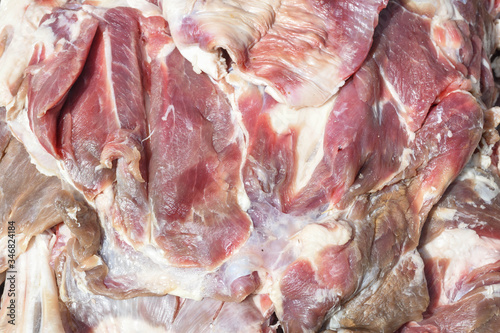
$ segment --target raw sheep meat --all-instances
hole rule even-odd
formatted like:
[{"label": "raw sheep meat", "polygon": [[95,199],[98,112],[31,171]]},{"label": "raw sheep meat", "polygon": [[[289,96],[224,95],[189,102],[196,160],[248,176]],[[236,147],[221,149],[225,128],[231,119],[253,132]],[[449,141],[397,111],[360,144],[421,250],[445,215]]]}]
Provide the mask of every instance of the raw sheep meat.
[{"label": "raw sheep meat", "polygon": [[[2,331],[99,332],[397,332],[490,332],[500,325],[500,246],[498,226],[500,175],[497,91],[494,73],[500,3],[486,0],[297,0],[242,1],[238,0],[161,0],[23,1],[3,0],[0,4],[0,227],[0,268],[6,282],[0,313]],[[16,297],[7,292],[13,275],[8,249],[15,225]],[[8,305],[16,303],[16,325],[11,325]]]}]

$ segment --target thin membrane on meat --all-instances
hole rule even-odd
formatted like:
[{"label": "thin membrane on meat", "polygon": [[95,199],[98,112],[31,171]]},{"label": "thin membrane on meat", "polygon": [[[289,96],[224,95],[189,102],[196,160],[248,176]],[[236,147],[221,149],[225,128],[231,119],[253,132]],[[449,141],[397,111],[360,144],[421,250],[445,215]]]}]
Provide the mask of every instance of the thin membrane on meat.
[{"label": "thin membrane on meat", "polygon": [[233,62],[232,68],[253,82],[267,86],[270,93],[278,100],[295,107],[318,106],[326,102],[361,64],[370,49],[373,31],[378,19],[378,12],[388,4],[386,0],[355,1],[335,0],[322,1],[313,0],[290,1],[286,0],[248,1],[228,1],[224,0],[210,1],[171,1],[167,0],[162,3],[164,14],[172,31],[173,37],[182,54],[193,64],[194,68],[205,72],[215,79],[221,79],[229,70],[227,61]]}]

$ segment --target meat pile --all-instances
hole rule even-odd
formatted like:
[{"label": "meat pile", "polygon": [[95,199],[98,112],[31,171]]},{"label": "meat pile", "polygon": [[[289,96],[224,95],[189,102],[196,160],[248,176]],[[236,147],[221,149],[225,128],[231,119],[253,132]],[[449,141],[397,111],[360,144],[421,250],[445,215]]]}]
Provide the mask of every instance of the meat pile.
[{"label": "meat pile", "polygon": [[500,162],[498,90],[494,74],[500,28],[500,2],[489,0],[90,0],[0,0],[0,271],[5,282],[0,313],[0,329],[6,332],[495,332],[500,328]]}]

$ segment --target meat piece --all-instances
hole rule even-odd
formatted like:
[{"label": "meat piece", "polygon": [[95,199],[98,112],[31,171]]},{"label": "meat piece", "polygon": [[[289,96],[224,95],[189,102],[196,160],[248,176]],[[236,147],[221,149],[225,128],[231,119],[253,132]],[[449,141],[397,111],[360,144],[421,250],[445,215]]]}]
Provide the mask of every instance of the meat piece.
[{"label": "meat piece", "polygon": [[27,248],[32,237],[55,225],[62,220],[54,205],[57,199],[66,194],[58,177],[48,177],[39,173],[31,162],[21,143],[12,138],[9,143],[0,162],[0,172],[3,176],[0,181],[0,245],[1,249],[0,266],[0,271],[7,270],[8,221],[14,221],[17,247],[17,254],[22,253]]},{"label": "meat piece", "polygon": [[[397,309],[408,303],[407,318],[420,316],[427,303],[421,263],[418,259],[408,259],[418,243],[421,227],[429,211],[466,163],[479,141],[483,124],[483,108],[474,95],[472,69],[461,73],[445,57],[442,50],[434,46],[430,19],[392,2],[383,13],[376,31],[371,56],[334,99],[324,122],[316,122],[317,128],[325,128],[324,132],[312,133],[301,140],[301,131],[307,131],[307,123],[295,122],[296,115],[288,113],[257,90],[247,93],[241,83],[239,99],[241,111],[249,137],[248,159],[244,169],[244,180],[251,202],[250,214],[258,231],[260,225],[280,224],[279,214],[265,214],[262,206],[271,206],[294,217],[295,221],[312,219],[318,226],[311,224],[294,229],[295,225],[288,226],[297,232],[286,244],[297,248],[287,259],[285,269],[273,266],[273,276],[279,281],[272,294],[278,317],[287,330],[317,330],[325,315],[331,316],[325,326],[334,329],[369,328],[373,330],[395,330],[404,320]],[[422,297],[415,301],[409,297],[392,304],[390,311],[377,304],[387,298],[388,288],[394,288],[406,295],[417,293]],[[302,140],[314,141],[323,146],[319,153],[304,154]],[[311,173],[306,182],[298,178],[298,165],[307,165]],[[481,24],[491,25],[491,17],[482,11]],[[401,275],[406,276],[392,287],[390,281]],[[374,301],[366,308],[358,306],[368,299]],[[429,84],[421,85],[419,79],[429,76]],[[290,242],[293,238],[300,238],[298,245]],[[411,37],[402,35],[401,31],[411,32]],[[383,310],[385,317],[378,317]]]},{"label": "meat piece", "polygon": [[151,65],[151,109],[148,117],[151,133],[151,147],[149,196],[152,200],[155,219],[153,234],[158,245],[166,251],[167,258],[176,266],[215,267],[234,253],[248,238],[252,222],[238,204],[238,194],[243,191],[239,172],[242,161],[241,145],[244,137],[234,121],[236,117],[223,93],[211,82],[208,76],[195,74],[190,64],[175,50],[163,58],[157,58]]},{"label": "meat piece", "polygon": [[69,321],[66,325],[72,328],[75,333],[90,330],[102,332],[121,330],[132,332],[140,332],[146,328],[151,331],[194,332],[213,330],[219,332],[237,332],[258,331],[265,326],[265,320],[270,315],[269,308],[271,303],[257,296],[248,299],[240,303],[226,303],[209,299],[194,301],[173,296],[151,297],[137,297],[129,299],[117,300],[93,294],[88,290],[82,288],[80,277],[70,268],[73,264],[72,257],[69,252],[68,246],[75,238],[65,226],[59,226],[57,233],[57,240],[52,252],[52,259],[55,264],[59,279],[59,289],[61,299],[67,307]]},{"label": "meat piece", "polygon": [[[18,106],[9,110],[9,119],[14,132],[26,146],[39,167],[49,174],[57,175],[69,182],[85,194],[89,200],[95,200],[105,213],[102,219],[110,219],[117,229],[122,230],[130,242],[141,243],[149,239],[149,212],[146,195],[147,166],[142,141],[147,135],[140,66],[139,31],[138,14],[136,10],[123,8],[103,10],[75,7],[58,9],[44,19],[37,32],[44,44],[39,49],[45,52],[33,54],[34,64],[27,69],[26,83],[28,102],[22,110],[23,93],[17,95]],[[97,199],[95,199],[114,182],[113,188]],[[30,129],[26,128],[26,117],[30,118]],[[61,60],[69,70],[61,70]]]},{"label": "meat piece", "polygon": [[44,16],[41,20],[40,26],[33,32],[29,42],[30,49],[26,51],[30,58],[29,67],[22,69],[25,73],[14,101],[7,106],[7,119],[13,133],[25,146],[31,157],[36,163],[39,169],[46,174],[62,176],[56,158],[60,156],[57,144],[57,123],[60,111],[66,100],[68,92],[81,72],[97,27],[97,20],[77,6],[72,8],[56,9]]},{"label": "meat piece", "polygon": [[450,186],[440,202],[433,210],[424,228],[419,250],[424,260],[431,301],[422,321],[408,323],[401,332],[419,332],[428,331],[451,332],[456,331],[479,332],[491,332],[496,330],[500,321],[498,310],[500,306],[500,222],[498,218],[500,203],[500,177],[491,169],[483,170],[472,164],[465,169],[457,180]]},{"label": "meat piece", "polygon": [[11,0],[3,0],[0,5],[0,14],[3,18],[0,24],[0,106],[5,106],[11,103],[16,95],[21,84],[25,68],[29,65],[30,59],[32,52],[33,42],[36,38],[34,33],[44,15],[50,12],[56,7],[63,5],[67,1],[63,0],[35,1],[31,0],[16,1]]},{"label": "meat piece", "polygon": [[[25,85],[8,111],[12,131],[27,146],[36,163],[48,173],[60,175],[86,196],[62,197],[54,205],[69,229],[61,228],[54,256],[62,295],[75,327],[110,329],[125,315],[131,326],[183,330],[174,319],[196,316],[198,331],[217,324],[220,331],[234,330],[231,312],[249,327],[274,331],[276,324],[269,318],[272,310],[284,331],[351,330],[393,331],[407,321],[419,321],[428,303],[423,263],[416,250],[423,222],[448,185],[458,176],[481,138],[485,111],[496,98],[496,89],[489,75],[493,18],[480,0],[466,5],[452,0],[428,3],[424,1],[391,2],[382,13],[369,54],[371,35],[383,2],[363,2],[365,19],[345,13],[361,13],[347,2],[281,2],[279,7],[260,2],[259,10],[247,15],[254,3],[231,2],[242,6],[227,20],[212,21],[229,2],[163,2],[164,10],[171,24],[152,12],[145,15],[134,9],[113,6],[122,2],[99,1],[105,8],[77,5],[55,11],[41,26],[51,36],[58,36],[55,29],[69,17],[75,20],[80,44],[69,76],[48,104],[40,94],[41,119],[30,104],[38,101],[35,80],[45,66],[50,77],[59,75],[48,56],[29,68]],[[234,62],[226,74],[201,67],[213,77],[197,71],[207,56],[216,62],[222,60],[223,48]],[[77,42],[61,40],[50,55],[63,55]],[[140,311],[157,306],[166,310],[167,321]],[[252,27],[225,29],[225,24],[249,17]],[[86,316],[86,301],[102,305],[103,311],[91,317]],[[311,70],[299,85],[293,79],[306,62]],[[294,38],[296,26],[309,28],[314,32]],[[289,8],[297,6],[302,20],[292,20]],[[327,31],[329,35],[319,44],[307,44]],[[349,64],[335,62],[338,55],[350,59]],[[230,38],[245,30],[247,39]],[[459,55],[451,51],[455,43],[463,50]],[[268,54],[269,44],[281,52]],[[333,68],[338,75],[331,75],[323,68]],[[338,93],[334,90],[352,74]],[[86,199],[96,208],[96,213],[84,203]],[[324,84],[315,92],[316,79]],[[258,67],[270,59],[272,66]],[[493,141],[492,125],[486,124]]]},{"label": "meat piece", "polygon": [[103,13],[87,60],[83,72],[69,92],[67,101],[60,113],[58,128],[58,143],[64,168],[75,184],[79,188],[91,199],[95,199],[97,205],[103,213],[102,219],[109,219],[117,230],[122,230],[129,242],[140,244],[149,239],[149,211],[146,194],[147,166],[142,140],[147,137],[146,118],[143,99],[140,61],[138,12],[132,9],[118,8],[108,10]]},{"label": "meat piece", "polygon": [[[32,58],[24,82],[30,87],[26,95],[28,103],[27,108],[31,128],[45,150],[54,156],[58,155],[56,138],[58,117],[70,89],[80,74],[82,70],[98,25],[98,20],[81,10],[74,11],[62,9],[56,9],[42,19],[41,24],[36,33],[42,41],[47,34],[51,34],[52,39],[35,44]],[[49,50],[59,48],[53,52]]]},{"label": "meat piece", "polygon": [[253,82],[265,85],[276,99],[295,107],[318,106],[326,102],[360,66],[370,49],[373,31],[378,19],[378,13],[388,2],[383,0],[359,1],[319,1],[315,0],[287,1],[272,0],[268,1],[214,1],[208,2],[191,0],[185,2],[163,1],[163,10],[171,28],[174,40],[182,53],[193,65],[216,79],[223,77],[228,70],[226,61],[232,61],[234,69]]},{"label": "meat piece", "polygon": [[60,152],[66,168],[77,186],[91,197],[97,195],[113,181],[112,161],[121,157],[125,159],[135,177],[142,180],[142,176],[139,163],[140,157],[140,140],[146,136],[145,119],[138,55],[138,38],[139,30],[136,11],[124,9],[110,9],[104,14],[99,28],[94,39],[83,73],[69,92],[68,99],[60,113],[58,126]]},{"label": "meat piece", "polygon": [[37,331],[56,332],[64,332],[63,319],[59,309],[58,290],[54,273],[50,265],[50,255],[53,247],[54,234],[47,232],[34,237],[26,252],[19,256],[15,263],[15,269],[7,272],[6,284],[2,297],[2,305],[0,313],[0,329],[4,332],[33,332]]}]

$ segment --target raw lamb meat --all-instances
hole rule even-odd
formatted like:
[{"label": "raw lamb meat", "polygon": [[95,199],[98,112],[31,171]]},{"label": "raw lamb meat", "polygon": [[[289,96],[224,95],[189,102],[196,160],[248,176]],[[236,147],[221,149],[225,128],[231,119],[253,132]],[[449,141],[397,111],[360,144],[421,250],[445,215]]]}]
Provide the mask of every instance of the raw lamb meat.
[{"label": "raw lamb meat", "polygon": [[21,254],[27,247],[32,237],[57,224],[61,221],[58,211],[53,204],[68,194],[63,188],[60,180],[56,177],[48,177],[39,173],[31,162],[23,146],[11,136],[4,118],[5,114],[0,112],[0,142],[1,146],[0,173],[2,177],[0,181],[0,215],[2,223],[0,225],[0,248],[2,252],[0,259],[0,268],[2,272],[7,270],[8,228],[8,221],[16,221],[16,237],[17,251]]},{"label": "raw lamb meat", "polygon": [[409,322],[401,332],[495,332],[500,324],[500,316],[498,312],[500,305],[500,225],[499,221],[500,193],[500,175],[498,167],[498,156],[496,151],[492,156],[478,154],[446,192],[439,204],[434,207],[423,231],[419,250],[424,261],[430,296],[430,303],[421,322]]},{"label": "raw lamb meat", "polygon": [[318,106],[327,101],[353,72],[360,66],[369,51],[374,27],[376,26],[379,12],[387,4],[387,0],[355,1],[351,0],[323,1],[312,0],[290,1],[286,0],[246,1],[235,0],[200,1],[196,0],[180,1],[165,0],[163,4],[163,11],[167,19],[177,46],[183,55],[192,62],[194,67],[202,70],[218,80],[228,72],[226,60],[234,62],[235,68],[255,83],[266,85],[273,96],[278,100],[297,107]]},{"label": "raw lamb meat", "polygon": [[[0,126],[0,143],[5,151],[0,167],[5,172],[0,187],[18,195],[1,202],[3,235],[8,221],[15,220],[19,235],[18,263],[40,260],[35,272],[42,283],[25,292],[43,305],[39,312],[23,306],[26,327],[45,327],[49,315],[59,331],[118,330],[256,332],[374,331],[415,330],[451,327],[443,313],[481,298],[492,316],[483,318],[470,311],[471,323],[486,328],[498,322],[495,252],[472,264],[460,259],[460,273],[434,263],[458,259],[435,252],[442,242],[453,249],[454,233],[477,233],[469,238],[474,249],[496,250],[495,227],[464,227],[470,220],[443,221],[440,210],[452,208],[485,220],[474,204],[495,207],[497,170],[463,169],[483,137],[491,149],[496,133],[493,106],[498,96],[490,60],[495,51],[497,3],[485,0],[395,1],[302,0],[298,1],[155,1],[98,0],[66,3],[33,2],[22,8],[3,1],[2,12],[14,11],[22,21],[0,23],[0,64],[11,65],[22,44],[23,57],[10,74],[0,73],[0,103],[14,138]],[[438,274],[452,274],[461,286],[451,285]],[[28,37],[23,37],[25,20],[34,21]],[[465,187],[472,191],[469,197],[452,191]],[[433,208],[451,183],[448,194]],[[23,166],[14,177],[14,165]],[[476,185],[485,178],[488,186]],[[49,307],[58,300],[58,310]]]}]

